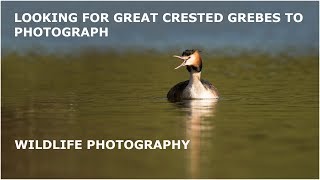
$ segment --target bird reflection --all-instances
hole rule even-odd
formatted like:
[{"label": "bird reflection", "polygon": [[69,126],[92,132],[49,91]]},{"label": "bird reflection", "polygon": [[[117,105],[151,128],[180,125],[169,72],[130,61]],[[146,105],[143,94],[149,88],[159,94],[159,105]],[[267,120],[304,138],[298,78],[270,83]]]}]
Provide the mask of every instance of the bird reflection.
[{"label": "bird reflection", "polygon": [[188,148],[187,154],[188,166],[188,171],[190,178],[199,178],[200,172],[201,156],[200,151],[201,153],[201,144],[204,145],[206,144],[200,142],[202,138],[210,136],[211,132],[214,127],[212,124],[210,117],[214,117],[216,108],[217,100],[207,99],[202,99],[200,100],[190,100],[181,102],[177,105],[185,111],[187,112],[185,119],[186,125],[186,139],[190,139],[190,144]]}]

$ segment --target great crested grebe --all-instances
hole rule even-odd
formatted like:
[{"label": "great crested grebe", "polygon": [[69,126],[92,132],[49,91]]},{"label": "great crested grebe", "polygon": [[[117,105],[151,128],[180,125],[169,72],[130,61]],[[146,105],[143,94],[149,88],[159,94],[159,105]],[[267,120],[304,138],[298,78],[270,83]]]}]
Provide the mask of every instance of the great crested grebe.
[{"label": "great crested grebe", "polygon": [[179,56],[175,55],[174,57],[178,58],[182,60],[183,60],[182,64],[175,68],[176,69],[177,69],[183,66],[186,66],[186,68],[190,74],[190,79],[186,81],[181,82],[177,84],[173,87],[170,90],[167,94],[167,97],[169,101],[173,102],[180,101],[186,99],[215,99],[219,98],[218,92],[216,88],[209,82],[200,78],[201,74],[202,66],[202,60],[200,55],[199,50],[185,50],[182,54],[182,56]]}]

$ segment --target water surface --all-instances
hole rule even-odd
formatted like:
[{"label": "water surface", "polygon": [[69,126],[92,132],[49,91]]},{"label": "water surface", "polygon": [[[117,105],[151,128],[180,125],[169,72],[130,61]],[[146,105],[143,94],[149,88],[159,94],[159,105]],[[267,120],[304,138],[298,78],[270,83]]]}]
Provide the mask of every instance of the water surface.
[{"label": "water surface", "polygon": [[[188,78],[187,70],[173,70],[180,63],[171,58],[171,54],[158,54],[153,52],[116,54],[111,52],[106,54],[86,53],[76,56],[39,55],[35,54],[23,55],[12,54],[2,58],[2,177],[7,178],[318,178],[318,118],[318,91],[318,56],[289,57],[285,55],[270,56],[263,54],[245,54],[234,56],[210,56],[204,54],[203,78],[211,81],[219,90],[221,98],[217,103],[209,101],[187,101],[176,103],[169,103],[166,99],[166,93],[174,84]],[[54,150],[50,151],[32,150],[21,151],[15,150],[14,139],[154,139],[190,139],[191,143],[188,150]]]}]

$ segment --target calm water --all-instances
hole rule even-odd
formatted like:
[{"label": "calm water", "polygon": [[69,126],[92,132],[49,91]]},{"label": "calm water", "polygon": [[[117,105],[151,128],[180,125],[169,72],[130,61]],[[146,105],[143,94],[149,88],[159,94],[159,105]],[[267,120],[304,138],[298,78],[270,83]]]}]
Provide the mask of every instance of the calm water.
[{"label": "calm water", "polygon": [[[187,70],[173,70],[180,62],[171,58],[171,54],[160,55],[144,54],[130,54],[120,55],[112,54],[90,54],[73,58],[33,55],[20,57],[15,55],[2,58],[2,178],[9,178],[318,178],[318,130],[319,124],[318,103],[318,57],[294,57],[278,56],[270,58],[259,55],[246,55],[231,57],[208,57],[204,54],[204,63],[203,78],[211,81],[219,90],[222,98],[216,103],[208,101],[187,101],[174,104],[166,101],[166,93],[174,84],[188,78]],[[188,150],[90,150],[21,151],[15,150],[14,139],[175,139],[190,139],[191,143]]]}]

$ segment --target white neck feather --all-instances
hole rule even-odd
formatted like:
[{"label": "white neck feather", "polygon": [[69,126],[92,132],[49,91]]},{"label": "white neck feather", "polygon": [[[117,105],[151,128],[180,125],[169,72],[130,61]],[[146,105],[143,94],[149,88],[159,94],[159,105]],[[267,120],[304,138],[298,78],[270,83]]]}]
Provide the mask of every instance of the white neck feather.
[{"label": "white neck feather", "polygon": [[192,99],[199,98],[204,99],[209,98],[213,98],[211,91],[207,90],[202,83],[200,78],[201,76],[201,72],[191,71],[190,73],[190,77],[189,82],[183,93],[183,98],[188,99]]},{"label": "white neck feather", "polygon": [[199,83],[202,85],[200,80],[201,76],[201,72],[197,72],[192,70],[190,73],[189,85],[195,85]]}]

